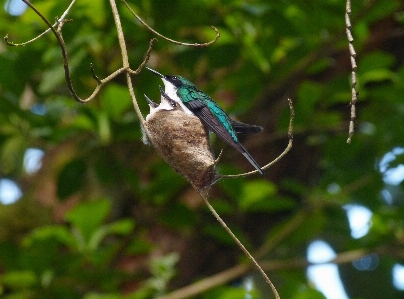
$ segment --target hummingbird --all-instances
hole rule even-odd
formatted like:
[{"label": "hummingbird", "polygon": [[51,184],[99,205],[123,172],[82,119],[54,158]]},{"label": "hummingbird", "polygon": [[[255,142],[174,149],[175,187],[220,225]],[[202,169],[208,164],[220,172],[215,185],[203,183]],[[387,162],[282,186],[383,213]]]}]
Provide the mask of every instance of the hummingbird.
[{"label": "hummingbird", "polygon": [[197,88],[192,82],[181,76],[175,76],[163,75],[153,69],[146,67],[149,70],[161,78],[165,86],[165,90],[164,94],[170,99],[174,100],[182,109],[187,114],[197,116],[201,121],[206,126],[228,144],[241,153],[254,167],[262,175],[263,171],[258,164],[243,146],[238,139],[238,134],[244,134],[257,133],[262,131],[263,127],[243,123],[238,121],[232,120],[224,110],[209,96]]}]

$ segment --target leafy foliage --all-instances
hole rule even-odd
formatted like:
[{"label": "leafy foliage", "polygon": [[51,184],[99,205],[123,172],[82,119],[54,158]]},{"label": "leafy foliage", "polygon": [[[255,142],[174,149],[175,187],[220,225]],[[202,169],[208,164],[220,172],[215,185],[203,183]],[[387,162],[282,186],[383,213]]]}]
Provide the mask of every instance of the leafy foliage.
[{"label": "leafy foliage", "polygon": [[[403,229],[403,133],[401,129],[404,111],[402,96],[404,92],[403,22],[402,3],[397,0],[353,1],[351,17],[358,65],[357,73],[359,96],[355,134],[351,145],[347,145],[350,94],[349,77],[351,73],[348,46],[345,36],[345,0],[286,1],[185,1],[145,0],[128,4],[154,29],[169,37],[186,42],[205,42],[214,38],[210,24],[220,29],[221,37],[214,45],[204,48],[181,47],[160,39],[154,46],[149,65],[162,73],[183,75],[209,94],[235,118],[265,127],[264,133],[244,139],[243,144],[261,165],[278,156],[287,142],[288,109],[286,98],[293,98],[296,113],[294,147],[290,153],[263,176],[221,181],[211,189],[211,202],[242,241],[264,264],[283,298],[324,298],[323,294],[313,288],[307,277],[307,245],[318,239],[327,241],[336,253],[342,282],[349,298],[402,298],[402,292],[394,287],[391,276],[393,266],[402,263]],[[23,197],[13,205],[0,205],[0,297],[5,298],[137,299],[158,297],[196,282],[245,262],[240,251],[204,206],[198,194],[157,156],[153,148],[142,143],[142,134],[123,76],[116,77],[88,104],[79,104],[72,99],[66,86],[59,46],[50,34],[23,47],[0,46],[0,177],[14,180],[22,190]],[[92,62],[98,77],[104,78],[123,65],[108,1],[78,0],[68,16],[75,20],[62,27],[75,89],[80,96],[89,96],[97,85],[88,67]],[[194,298],[267,298],[268,287],[258,278],[245,272],[195,293]],[[152,35],[117,0],[132,68],[136,69],[143,59]],[[47,28],[29,8],[20,16],[12,16],[1,10],[0,34],[17,43],[31,39]],[[349,203],[365,207],[372,213],[368,234],[353,239],[346,211]],[[136,96],[144,115],[149,111],[143,93],[156,100],[159,94],[157,79],[147,71],[133,77]],[[219,165],[220,173],[237,173],[251,168],[241,156],[212,137],[215,152],[224,147],[224,155]],[[68,2],[43,0],[33,3],[50,21],[64,12]],[[23,162],[28,148],[37,148],[44,152],[40,170],[29,174]],[[372,252],[378,257],[376,268],[358,270],[352,260],[338,260],[350,252],[356,261]]]}]

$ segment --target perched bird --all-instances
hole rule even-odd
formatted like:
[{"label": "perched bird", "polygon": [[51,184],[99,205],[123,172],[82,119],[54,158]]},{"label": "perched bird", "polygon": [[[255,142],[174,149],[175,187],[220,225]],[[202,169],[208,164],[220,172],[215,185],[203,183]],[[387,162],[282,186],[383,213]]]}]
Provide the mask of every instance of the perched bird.
[{"label": "perched bird", "polygon": [[237,134],[247,134],[260,132],[264,129],[259,126],[246,124],[231,119],[223,109],[210,97],[201,91],[191,82],[185,78],[180,76],[169,76],[163,75],[156,71],[148,67],[146,68],[161,78],[165,86],[165,93],[167,97],[175,101],[183,110],[187,114],[196,116],[212,131],[216,133],[219,137],[238,151],[257,169],[260,174],[264,173],[258,164],[239,141]]},{"label": "perched bird", "polygon": [[161,102],[157,104],[144,95],[150,107],[150,113],[146,116],[146,120],[141,125],[143,136],[143,142],[146,144],[152,144],[156,150],[165,161],[172,166],[174,170],[191,183],[196,190],[206,195],[211,185],[215,183],[220,177],[217,173],[216,168],[216,161],[210,144],[208,128],[194,115],[186,114],[179,105],[165,94],[164,90],[160,88],[161,96]]}]

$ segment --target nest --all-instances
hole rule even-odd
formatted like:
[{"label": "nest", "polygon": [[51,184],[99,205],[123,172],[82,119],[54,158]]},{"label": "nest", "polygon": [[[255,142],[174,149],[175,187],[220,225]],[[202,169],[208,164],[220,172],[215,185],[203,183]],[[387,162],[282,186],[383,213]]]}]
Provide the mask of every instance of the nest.
[{"label": "nest", "polygon": [[209,133],[207,129],[196,116],[189,115],[178,108],[173,110],[160,110],[149,116],[144,124],[144,128],[149,139],[163,159],[173,167],[175,171],[191,183],[194,188],[203,194],[218,178],[215,160],[211,147],[209,137]]}]

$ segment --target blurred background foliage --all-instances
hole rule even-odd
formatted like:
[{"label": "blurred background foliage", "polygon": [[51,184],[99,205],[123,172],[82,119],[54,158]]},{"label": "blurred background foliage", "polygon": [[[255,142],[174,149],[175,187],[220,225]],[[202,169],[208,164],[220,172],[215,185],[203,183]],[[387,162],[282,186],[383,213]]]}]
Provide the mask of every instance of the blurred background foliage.
[{"label": "blurred background foliage", "polygon": [[[322,241],[337,259],[347,256],[344,263],[338,264],[339,279],[328,280],[329,287],[342,287],[346,298],[402,298],[404,288],[399,275],[404,256],[403,188],[404,170],[404,65],[404,2],[397,0],[359,0],[352,3],[353,34],[357,53],[359,102],[355,136],[351,145],[346,144],[350,111],[350,60],[345,31],[345,2],[341,0],[283,1],[253,0],[143,0],[127,2],[152,27],[168,37],[186,42],[206,42],[214,38],[213,25],[219,29],[222,38],[208,48],[193,48],[174,45],[160,39],[155,45],[148,65],[162,73],[184,75],[219,102],[234,118],[263,126],[265,131],[242,141],[261,166],[275,158],[287,145],[288,97],[293,99],[296,111],[294,145],[291,152],[264,175],[219,182],[210,191],[211,202],[240,239],[259,259],[284,298],[342,298],[326,292],[312,276],[306,260],[317,261],[325,251],[317,250],[310,259],[309,247]],[[94,100],[87,104],[77,104],[70,95],[64,80],[63,65],[59,47],[53,35],[49,34],[24,47],[9,47],[0,42],[0,200],[0,298],[83,298],[87,299],[154,298],[204,279],[247,262],[240,251],[206,208],[198,194],[157,155],[153,148],[142,143],[140,127],[122,75],[106,86]],[[95,85],[88,66],[93,62],[98,77],[103,78],[123,65],[108,1],[78,0],[68,16],[74,20],[63,27],[75,89],[82,98],[90,95]],[[272,298],[268,287],[254,270],[231,276],[210,289],[200,292],[192,298]],[[2,2],[0,33],[16,43],[27,41],[47,28],[31,9],[10,15],[13,1]],[[143,59],[152,35],[117,0],[132,68],[136,69]],[[143,93],[157,101],[159,79],[148,71],[133,77],[136,97],[144,114],[149,112]],[[215,152],[225,149],[219,168],[220,173],[236,173],[251,170],[251,166],[236,152],[213,137]],[[70,2],[38,0],[32,2],[51,21],[62,14]],[[13,203],[5,204],[9,197],[15,197]],[[358,220],[363,233],[356,231]]]}]

